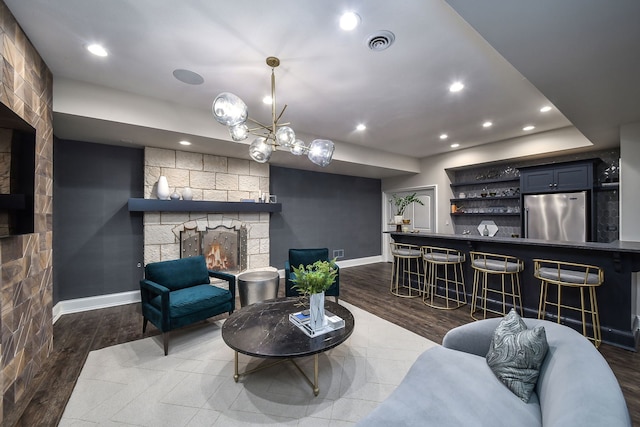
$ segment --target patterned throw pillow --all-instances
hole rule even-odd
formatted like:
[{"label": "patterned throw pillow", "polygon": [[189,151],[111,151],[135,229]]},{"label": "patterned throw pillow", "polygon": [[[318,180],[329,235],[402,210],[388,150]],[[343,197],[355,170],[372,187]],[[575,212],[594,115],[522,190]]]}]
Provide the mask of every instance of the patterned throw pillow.
[{"label": "patterned throw pillow", "polygon": [[515,394],[526,403],[533,392],[539,375],[539,371],[548,349],[544,327],[538,326],[533,329],[527,329],[526,325],[513,308],[495,330],[486,358],[488,365],[499,380],[503,383]]}]

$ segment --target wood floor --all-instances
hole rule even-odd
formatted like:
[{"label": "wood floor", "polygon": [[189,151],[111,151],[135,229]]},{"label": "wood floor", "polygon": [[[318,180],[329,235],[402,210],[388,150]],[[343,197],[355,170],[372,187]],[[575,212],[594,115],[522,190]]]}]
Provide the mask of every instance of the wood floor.
[{"label": "wood floor", "polygon": [[[90,351],[142,338],[139,303],[122,306],[62,316],[54,326],[54,350],[45,367],[36,379],[39,386],[26,406],[7,411],[5,407],[5,426],[57,426],[87,356]],[[427,307],[418,299],[401,299],[390,294],[388,288],[391,265],[386,262],[358,267],[344,268],[340,271],[341,299],[438,343],[449,329],[470,322],[468,307],[450,311],[437,310]],[[640,354],[602,344],[600,350],[612,368],[623,390],[634,425],[640,426]],[[158,334],[151,325],[145,336]],[[162,355],[162,350],[159,346],[157,354]],[[285,288],[281,282],[280,293]]]}]

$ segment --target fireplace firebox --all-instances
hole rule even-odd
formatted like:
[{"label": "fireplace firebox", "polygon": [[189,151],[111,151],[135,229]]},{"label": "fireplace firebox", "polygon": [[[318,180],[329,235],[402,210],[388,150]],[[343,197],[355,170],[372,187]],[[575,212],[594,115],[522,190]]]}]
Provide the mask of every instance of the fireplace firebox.
[{"label": "fireplace firebox", "polygon": [[186,228],[180,232],[180,252],[181,258],[202,255],[205,257],[207,268],[211,270],[233,273],[238,273],[247,269],[247,229],[245,226],[235,227],[229,227],[221,225],[214,228],[210,228],[200,231],[195,228],[191,229]]}]

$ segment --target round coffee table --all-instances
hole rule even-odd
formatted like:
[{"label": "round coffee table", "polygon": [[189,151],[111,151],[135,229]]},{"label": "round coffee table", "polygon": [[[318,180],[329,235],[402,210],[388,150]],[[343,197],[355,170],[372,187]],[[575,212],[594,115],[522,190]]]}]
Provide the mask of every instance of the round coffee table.
[{"label": "round coffee table", "polygon": [[[235,312],[224,322],[222,329],[222,337],[225,343],[235,351],[234,370],[234,379],[236,383],[241,375],[246,375],[273,365],[262,366],[252,370],[239,373],[238,368],[238,353],[260,358],[279,359],[276,363],[289,360],[294,364],[313,388],[314,395],[318,396],[318,355],[344,342],[353,332],[355,321],[351,312],[339,304],[325,300],[325,310],[330,312],[342,318],[345,322],[344,328],[329,332],[312,338],[308,336],[296,326],[289,321],[289,314],[305,309],[300,305],[301,297],[293,297],[270,300],[250,305]],[[314,375],[312,380],[307,376],[293,359],[306,356],[314,356]]]}]

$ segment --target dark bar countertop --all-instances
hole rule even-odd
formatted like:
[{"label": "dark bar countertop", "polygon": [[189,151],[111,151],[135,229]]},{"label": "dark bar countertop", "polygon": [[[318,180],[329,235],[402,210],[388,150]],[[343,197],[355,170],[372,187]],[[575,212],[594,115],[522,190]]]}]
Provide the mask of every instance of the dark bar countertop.
[{"label": "dark bar countertop", "polygon": [[[637,331],[635,323],[636,318],[634,273],[640,271],[640,242],[624,241],[617,241],[609,243],[550,241],[537,239],[417,232],[407,232],[385,231],[397,242],[426,246],[444,247],[458,250],[467,254],[471,251],[476,251],[515,256],[524,261],[525,269],[521,274],[521,290],[525,316],[530,317],[537,317],[540,292],[540,281],[533,276],[533,259],[537,258],[600,266],[604,271],[604,282],[597,290],[597,294],[602,336],[604,342],[635,351],[637,347]],[[561,322],[580,330],[579,313],[568,312]],[[470,297],[473,280],[473,270],[467,261],[464,268],[466,291]],[[468,306],[459,310],[469,310]]]}]

